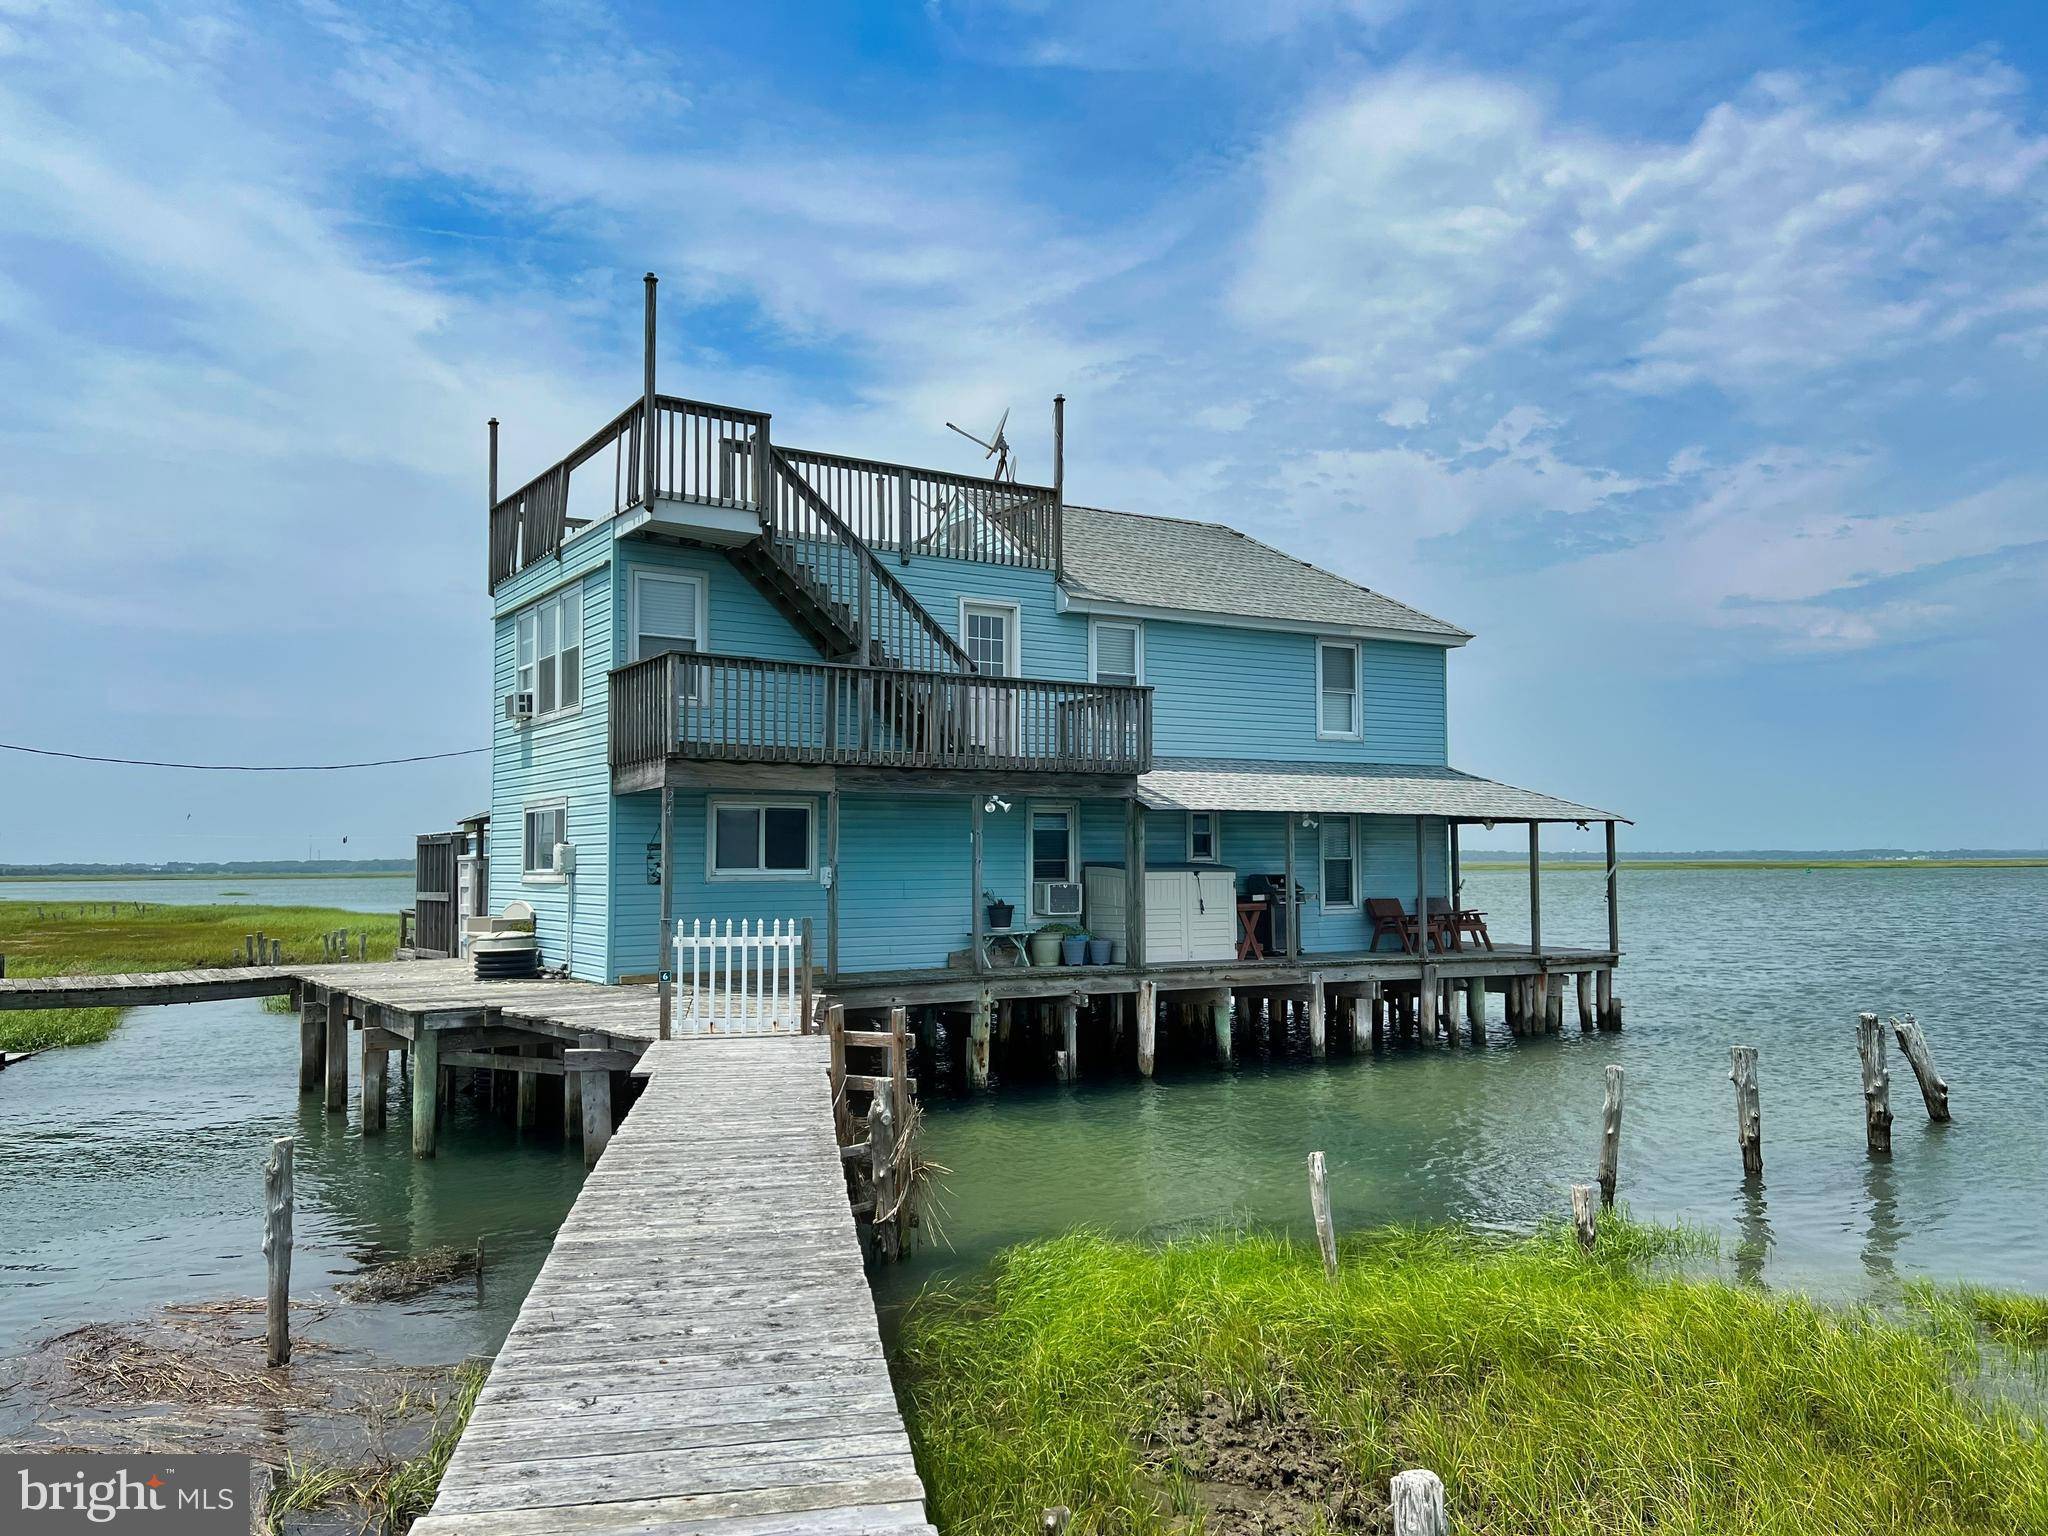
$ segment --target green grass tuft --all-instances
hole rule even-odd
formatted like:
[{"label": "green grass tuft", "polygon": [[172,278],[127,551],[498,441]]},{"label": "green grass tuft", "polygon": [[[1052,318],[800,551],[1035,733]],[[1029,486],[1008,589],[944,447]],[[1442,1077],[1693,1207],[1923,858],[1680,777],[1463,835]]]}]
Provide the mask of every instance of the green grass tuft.
[{"label": "green grass tuft", "polygon": [[[322,936],[337,929],[369,932],[371,960],[390,960],[397,943],[397,917],[332,909],[224,904],[197,906],[166,904],[0,900],[0,955],[6,955],[8,978],[198,969],[239,964],[243,961],[245,936],[258,931],[282,941],[285,960],[304,963],[323,959]],[[23,1051],[95,1043],[109,1036],[120,1021],[121,1009],[73,1009],[0,1012],[0,1050]]]},{"label": "green grass tuft", "polygon": [[1315,1252],[1266,1235],[1221,1235],[1149,1247],[1087,1232],[1023,1246],[1003,1255],[985,1284],[929,1294],[912,1308],[903,1343],[911,1431],[938,1525],[951,1536],[1029,1529],[1041,1508],[1069,1504],[1079,1532],[1186,1531],[1195,1491],[1145,1471],[1141,1441],[1167,1415],[1214,1395],[1244,1411],[1285,1401],[1330,1435],[1351,1474],[1380,1486],[1401,1467],[1429,1467],[1446,1479],[1454,1531],[1582,1536],[1643,1532],[1883,1533],[1910,1536],[2048,1531],[2048,1454],[2039,1423],[2011,1406],[1974,1404],[1954,1384],[1975,1363],[1966,1339],[1754,1288],[1672,1274],[1666,1262],[1712,1246],[1698,1234],[1603,1220],[1599,1251],[1587,1257],[1561,1228],[1513,1241],[1444,1229],[1380,1229],[1345,1238],[1338,1283],[1325,1282]]}]

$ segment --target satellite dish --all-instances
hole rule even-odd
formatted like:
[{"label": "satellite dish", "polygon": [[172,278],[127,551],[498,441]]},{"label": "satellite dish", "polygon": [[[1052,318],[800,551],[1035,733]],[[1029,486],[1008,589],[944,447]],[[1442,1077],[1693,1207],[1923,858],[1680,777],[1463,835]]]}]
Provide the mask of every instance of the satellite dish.
[{"label": "satellite dish", "polygon": [[984,448],[986,458],[996,459],[996,467],[992,478],[1000,482],[1014,482],[1016,478],[1016,467],[1005,433],[1009,409],[1005,408],[996,428],[987,440],[949,421],[945,424],[951,430]]}]

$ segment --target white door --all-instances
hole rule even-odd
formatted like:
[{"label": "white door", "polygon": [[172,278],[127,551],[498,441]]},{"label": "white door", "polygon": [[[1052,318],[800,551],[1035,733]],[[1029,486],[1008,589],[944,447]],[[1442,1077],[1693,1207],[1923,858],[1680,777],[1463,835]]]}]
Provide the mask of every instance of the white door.
[{"label": "white door", "polygon": [[[961,610],[963,645],[979,673],[991,676],[1018,677],[1017,610],[1006,605],[965,602]],[[1017,717],[1011,690],[970,686],[970,726],[974,746],[998,756],[1020,755],[1016,735]]]},{"label": "white door", "polygon": [[1194,876],[1196,910],[1189,920],[1189,958],[1195,960],[1229,960],[1235,958],[1237,921],[1234,871],[1214,869],[1198,871]]}]

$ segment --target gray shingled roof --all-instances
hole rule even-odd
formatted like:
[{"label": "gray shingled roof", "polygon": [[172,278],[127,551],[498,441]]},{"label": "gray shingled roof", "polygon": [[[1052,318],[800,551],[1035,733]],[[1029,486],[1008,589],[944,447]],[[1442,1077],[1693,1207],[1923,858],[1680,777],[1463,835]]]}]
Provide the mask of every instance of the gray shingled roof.
[{"label": "gray shingled roof", "polygon": [[1066,586],[1077,596],[1122,603],[1316,624],[1408,632],[1456,644],[1472,637],[1469,632],[1296,558],[1224,525],[1070,505],[1065,506],[1064,557]]},{"label": "gray shingled roof", "polygon": [[1416,815],[1509,821],[1546,820],[1562,821],[1627,820],[1617,814],[1477,777],[1445,767],[1374,764],[1277,763],[1235,759],[1162,758],[1139,781],[1141,797],[1148,806],[1164,809]]}]

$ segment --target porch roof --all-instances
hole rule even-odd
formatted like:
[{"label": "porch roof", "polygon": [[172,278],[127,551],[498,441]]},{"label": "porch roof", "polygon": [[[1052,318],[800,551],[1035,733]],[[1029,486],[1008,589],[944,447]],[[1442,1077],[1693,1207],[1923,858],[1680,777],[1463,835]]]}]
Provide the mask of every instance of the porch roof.
[{"label": "porch roof", "polygon": [[1218,758],[1159,758],[1139,780],[1140,797],[1148,807],[1164,809],[1417,815],[1472,821],[1628,821],[1618,814],[1470,775],[1447,767],[1382,764],[1279,763]]}]

